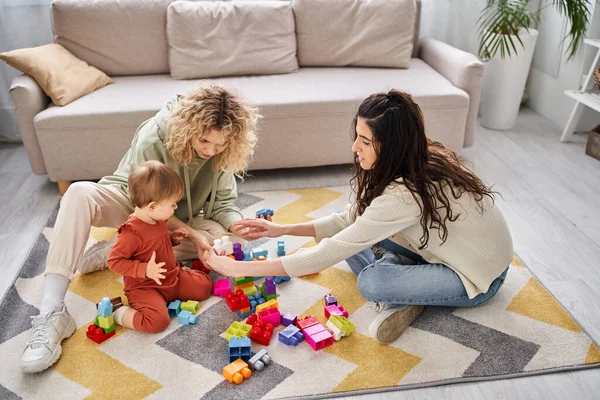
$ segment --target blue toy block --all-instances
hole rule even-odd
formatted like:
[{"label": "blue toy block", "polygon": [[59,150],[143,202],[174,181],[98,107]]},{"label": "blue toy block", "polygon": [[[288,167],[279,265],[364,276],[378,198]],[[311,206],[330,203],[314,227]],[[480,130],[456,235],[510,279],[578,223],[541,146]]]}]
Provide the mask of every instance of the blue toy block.
[{"label": "blue toy block", "polygon": [[283,282],[289,281],[291,278],[288,276],[277,276],[273,278],[273,279],[276,284],[279,284]]},{"label": "blue toy block", "polygon": [[268,215],[272,217],[274,215],[274,211],[271,209],[263,208],[257,211],[256,212],[256,218],[258,218],[262,215],[266,220]]},{"label": "blue toy block", "polygon": [[304,340],[304,334],[300,330],[300,329],[293,325],[289,325],[283,330],[279,333],[278,338],[279,336],[279,341],[287,345],[292,346],[297,346],[300,342]]},{"label": "blue toy block", "polygon": [[251,250],[251,256],[254,260],[254,258],[258,259],[258,257],[263,256],[266,258],[268,255],[268,250],[260,248],[256,248]]},{"label": "blue toy block", "polygon": [[109,297],[103,297],[100,303],[98,303],[98,315],[105,318],[112,314],[113,310],[113,306],[111,301]]},{"label": "blue toy block", "polygon": [[280,257],[285,256],[286,254],[284,240],[278,240],[277,243],[277,256]]},{"label": "blue toy block", "polygon": [[240,318],[244,319],[248,317],[254,313],[256,311],[251,310],[244,313],[243,313],[239,310],[235,312],[237,313],[237,314]]},{"label": "blue toy block", "polygon": [[252,356],[251,340],[247,337],[239,338],[234,337],[230,339],[228,348],[229,354],[229,362],[233,362],[239,358],[247,362]]},{"label": "blue toy block", "polygon": [[185,325],[196,324],[197,320],[197,316],[193,315],[190,311],[184,310],[178,314],[178,322],[183,325]]},{"label": "blue toy block", "polygon": [[172,317],[176,317],[180,314],[181,310],[181,301],[179,300],[174,300],[176,301],[173,301],[169,304],[168,309],[169,315]]},{"label": "blue toy block", "polygon": [[243,261],[251,261],[252,259],[250,253],[250,251],[248,250],[244,250],[243,253],[243,257],[244,255]]}]

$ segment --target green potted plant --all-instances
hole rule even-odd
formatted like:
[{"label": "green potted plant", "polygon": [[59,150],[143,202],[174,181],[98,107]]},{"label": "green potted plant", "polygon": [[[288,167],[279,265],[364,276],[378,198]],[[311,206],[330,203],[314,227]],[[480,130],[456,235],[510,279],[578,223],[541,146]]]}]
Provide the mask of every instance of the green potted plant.
[{"label": "green potted plant", "polygon": [[567,49],[568,59],[572,59],[582,44],[591,16],[593,0],[488,0],[486,6],[482,11],[478,20],[479,56],[487,63],[483,83],[480,112],[482,125],[491,129],[506,130],[514,127],[539,32],[533,28],[541,19],[545,10],[552,7],[568,20],[570,28],[568,35],[569,43]]}]

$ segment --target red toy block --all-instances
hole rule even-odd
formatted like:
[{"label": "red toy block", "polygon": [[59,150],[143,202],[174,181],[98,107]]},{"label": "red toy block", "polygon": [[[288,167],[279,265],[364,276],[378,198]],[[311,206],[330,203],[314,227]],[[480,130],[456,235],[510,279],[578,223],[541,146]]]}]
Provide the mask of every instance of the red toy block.
[{"label": "red toy block", "polygon": [[304,334],[304,330],[309,327],[320,323],[317,319],[309,315],[302,319],[298,319],[296,323],[296,325]]},{"label": "red toy block", "polygon": [[227,304],[231,311],[235,312],[243,309],[250,308],[250,303],[247,295],[240,288],[234,293],[228,293],[225,298]]},{"label": "red toy block", "polygon": [[246,323],[246,324],[251,325],[252,325],[258,320],[258,316],[254,313],[247,318]]},{"label": "red toy block", "polygon": [[324,307],[324,312],[325,318],[329,319],[330,315],[334,315],[343,316],[347,318],[348,318],[349,314],[346,310],[344,310],[343,306],[333,305],[328,306]]},{"label": "red toy block", "polygon": [[95,326],[97,325],[91,324],[93,325],[88,326],[88,330],[86,332],[86,336],[90,339],[99,344],[100,344],[105,341],[111,337],[115,335],[115,330],[110,331],[109,333],[105,334],[102,328]]},{"label": "red toy block", "polygon": [[259,320],[254,323],[249,335],[250,339],[262,345],[267,346],[269,345],[273,332],[274,328],[272,324],[268,323],[263,320]]}]

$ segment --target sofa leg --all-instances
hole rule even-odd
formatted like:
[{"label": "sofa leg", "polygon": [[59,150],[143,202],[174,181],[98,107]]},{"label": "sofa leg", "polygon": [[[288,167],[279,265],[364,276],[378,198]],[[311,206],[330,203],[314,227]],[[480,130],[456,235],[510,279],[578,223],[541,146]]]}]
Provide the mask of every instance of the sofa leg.
[{"label": "sofa leg", "polygon": [[58,181],[57,184],[58,184],[59,192],[62,195],[64,195],[71,184],[73,182],[69,181]]}]

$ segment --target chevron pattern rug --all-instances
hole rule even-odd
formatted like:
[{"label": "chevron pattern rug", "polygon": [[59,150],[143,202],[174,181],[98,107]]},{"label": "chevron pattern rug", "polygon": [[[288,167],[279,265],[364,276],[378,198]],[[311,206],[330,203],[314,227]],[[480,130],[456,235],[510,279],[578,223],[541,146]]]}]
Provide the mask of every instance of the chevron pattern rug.
[{"label": "chevron pattern rug", "polygon": [[[42,292],[44,263],[55,214],[40,235],[16,281],[0,305],[0,351],[3,361],[0,365],[0,398],[123,399],[201,398],[206,399],[269,399],[295,397],[329,397],[377,391],[394,390],[477,380],[486,380],[600,366],[600,351],[590,338],[517,258],[512,263],[504,286],[492,300],[479,307],[464,309],[429,307],[397,341],[389,345],[380,344],[368,337],[367,328],[376,311],[357,292],[354,276],[344,261],[316,275],[292,280],[278,285],[280,311],[302,316],[311,315],[323,320],[323,296],[331,292],[347,311],[357,330],[350,336],[317,353],[305,341],[296,347],[288,347],[274,338],[267,348],[273,362],[237,386],[224,379],[221,369],[229,363],[224,333],[233,321],[240,320],[218,296],[201,303],[197,325],[183,326],[173,319],[167,330],[159,334],[148,334],[116,328],[116,336],[99,345],[86,338],[85,331],[96,315],[95,304],[104,296],[123,296],[122,278],[108,270],[74,278],[65,300],[78,325],[77,333],[63,343],[63,356],[50,370],[36,375],[22,375],[17,362],[28,338],[29,316],[37,314]],[[335,187],[240,194],[239,205],[247,216],[264,207],[275,209],[275,221],[286,223],[307,221],[342,209],[349,197],[349,187]],[[287,252],[315,244],[312,239],[285,237]],[[114,229],[93,229],[89,243],[114,236]],[[269,255],[276,254],[276,240],[260,240],[249,244],[269,249]],[[259,351],[264,346],[253,344],[253,352]]]}]

